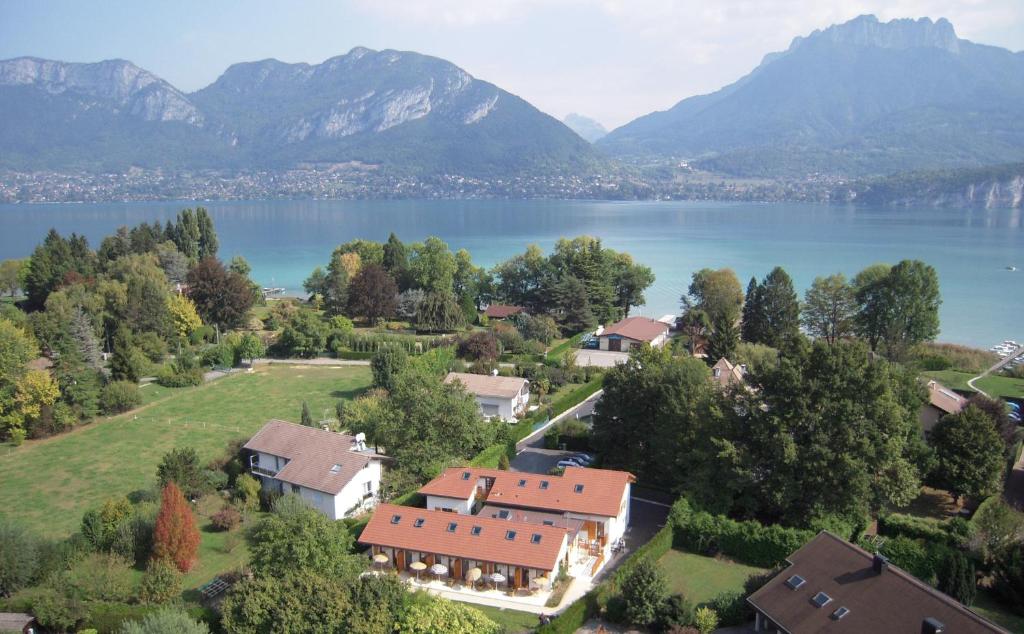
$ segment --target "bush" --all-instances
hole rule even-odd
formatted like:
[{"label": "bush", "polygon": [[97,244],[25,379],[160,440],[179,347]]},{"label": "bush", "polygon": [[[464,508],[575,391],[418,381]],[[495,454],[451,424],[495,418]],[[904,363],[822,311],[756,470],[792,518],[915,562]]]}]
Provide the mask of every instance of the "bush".
[{"label": "bush", "polygon": [[696,610],[695,615],[695,624],[700,634],[709,634],[715,630],[719,624],[719,616],[713,609],[706,607],[701,607]]},{"label": "bush", "polygon": [[683,596],[678,594],[668,597],[658,609],[655,625],[658,631],[670,631],[672,628],[685,626],[693,621],[693,607],[686,602]]},{"label": "bush", "polygon": [[144,603],[164,603],[180,595],[182,587],[182,575],[174,566],[164,561],[151,561],[141,581],[139,589],[139,599]]},{"label": "bush", "polygon": [[10,428],[8,431],[8,437],[11,443],[16,447],[21,446],[26,438],[26,433],[24,429],[20,428]]},{"label": "bush", "polygon": [[239,511],[232,506],[226,505],[218,512],[211,516],[211,523],[217,530],[226,531],[231,530],[240,524],[242,519]]},{"label": "bush", "polygon": [[498,356],[498,340],[492,333],[485,331],[477,331],[459,340],[457,347],[457,355],[461,358],[473,361],[495,361]]},{"label": "bush", "polygon": [[100,408],[107,415],[122,413],[138,407],[142,401],[141,393],[136,383],[128,381],[113,381],[102,388],[100,399]]},{"label": "bush", "polygon": [[223,367],[230,368],[235,365],[235,348],[227,343],[223,343],[209,348],[203,352],[202,362],[205,367]]},{"label": "bush", "polygon": [[879,515],[878,520],[878,534],[893,537],[901,536],[909,538],[917,538],[954,545],[960,542],[966,534],[966,520],[959,518],[957,523],[936,521],[903,514],[894,513]]},{"label": "bush", "polygon": [[31,610],[40,624],[49,630],[60,632],[71,630],[87,614],[80,600],[66,597],[52,588],[45,588],[34,591],[30,600]]},{"label": "bush", "polygon": [[204,378],[202,370],[198,368],[183,370],[172,365],[170,366],[164,366],[157,375],[156,382],[161,386],[173,388],[179,388],[202,385]]},{"label": "bush", "polygon": [[741,625],[753,619],[753,614],[746,601],[746,593],[735,592],[725,592],[714,597],[709,603],[709,607],[713,609],[718,616],[720,625],[725,626]]},{"label": "bush", "polygon": [[769,568],[777,566],[796,550],[815,535],[814,531],[773,525],[765,526],[755,521],[737,521],[729,518],[700,511],[694,512],[685,498],[681,498],[673,506],[670,518],[675,527],[675,546],[695,553],[710,555],[722,553],[749,565]]},{"label": "bush", "polygon": [[655,622],[660,608],[667,598],[666,585],[663,577],[655,562],[649,558],[643,558],[630,570],[621,583],[621,595],[624,606],[624,614],[629,623],[646,626]]}]

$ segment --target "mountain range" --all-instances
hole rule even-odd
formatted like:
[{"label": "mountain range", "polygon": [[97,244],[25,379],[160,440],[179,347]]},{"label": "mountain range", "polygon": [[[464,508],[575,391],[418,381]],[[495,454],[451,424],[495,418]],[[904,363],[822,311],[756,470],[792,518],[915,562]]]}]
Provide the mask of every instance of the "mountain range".
[{"label": "mountain range", "polygon": [[799,179],[818,173],[840,178],[877,177],[906,171],[970,168],[1024,161],[1024,54],[960,39],[948,21],[926,19],[880,22],[872,16],[863,16],[795,39],[786,51],[768,54],[750,74],[713,93],[684,99],[668,110],[645,115],[606,134],[596,121],[574,114],[560,122],[520,98],[441,59],[411,52],[358,48],[318,64],[291,64],[272,59],[231,65],[213,84],[189,94],[126,60],[72,63],[25,57],[0,62],[0,169],[102,172],[123,172],[131,168],[170,169],[284,170],[303,167],[344,168],[405,176],[450,175],[505,180],[521,175],[622,174],[671,181],[679,164],[722,175]]},{"label": "mountain range", "polygon": [[407,52],[358,48],[315,65],[267,60],[232,65],[211,85],[189,95],[124,59],[82,65],[25,57],[0,62],[0,113],[6,123],[0,128],[0,168],[122,170],[130,167],[235,168],[283,169],[311,165],[355,164],[371,168],[382,165],[398,173],[481,176],[508,175],[546,170],[578,173],[608,167],[607,159],[560,122],[525,101],[438,58]]},{"label": "mountain range", "polygon": [[750,74],[716,92],[682,100],[668,110],[643,116],[609,133],[596,144],[615,157],[644,161],[653,158],[687,159],[708,171],[745,176],[801,176],[815,172],[853,176],[1010,162],[1024,159],[1024,54],[958,39],[952,25],[944,19],[894,20],[883,24],[873,16],[865,16],[795,39],[786,51],[769,54]]}]

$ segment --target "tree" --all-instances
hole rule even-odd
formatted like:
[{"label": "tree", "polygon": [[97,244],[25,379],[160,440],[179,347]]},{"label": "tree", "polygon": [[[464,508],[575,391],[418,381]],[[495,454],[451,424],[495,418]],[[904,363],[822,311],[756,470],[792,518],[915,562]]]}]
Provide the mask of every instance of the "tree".
[{"label": "tree", "polygon": [[712,609],[708,607],[699,607],[694,613],[696,627],[701,634],[710,634],[717,629],[719,622],[718,614]]},{"label": "tree", "polygon": [[216,258],[219,246],[217,236],[212,219],[206,209],[199,206],[196,210],[196,219],[198,226],[199,234],[198,259],[211,258]]},{"label": "tree", "polygon": [[642,558],[627,574],[621,585],[621,595],[625,605],[625,614],[629,622],[636,625],[645,626],[653,623],[657,617],[658,611],[667,598],[667,593],[665,581],[660,571],[649,558]]},{"label": "tree", "polygon": [[40,543],[36,535],[32,533],[24,526],[8,516],[0,515],[0,596],[7,597],[30,584],[36,577],[40,567]]},{"label": "tree", "polygon": [[409,258],[409,270],[410,280],[413,287],[423,289],[428,295],[433,293],[448,294],[453,293],[454,276],[456,271],[456,260],[446,243],[439,238],[431,236],[425,242],[412,245]]},{"label": "tree", "polygon": [[348,293],[348,314],[364,316],[371,325],[381,318],[391,318],[396,313],[397,307],[398,287],[394,280],[381,266],[372,264],[362,267],[349,284]]},{"label": "tree", "polygon": [[613,263],[616,302],[623,317],[628,316],[632,307],[647,303],[643,292],[654,283],[655,279],[654,273],[649,267],[634,263],[631,256],[625,253],[611,255]]},{"label": "tree", "polygon": [[91,319],[80,307],[76,307],[72,314],[69,326],[69,332],[77,349],[77,353],[82,362],[91,370],[98,371],[102,369],[103,365],[102,355],[94,326]]},{"label": "tree", "polygon": [[175,293],[167,294],[167,309],[169,313],[173,329],[179,338],[187,340],[192,333],[203,325],[193,301],[186,296]]},{"label": "tree", "polygon": [[992,571],[992,587],[1001,598],[1018,614],[1024,614],[1024,543],[1018,542],[1008,546],[998,553],[993,562]]},{"label": "tree", "polygon": [[858,305],[857,324],[859,333],[870,342],[873,350],[883,343],[889,357],[898,358],[915,344],[933,339],[938,334],[939,326],[938,310],[941,303],[937,273],[933,267],[916,260],[905,260],[890,268],[885,265],[874,265],[858,274],[854,281],[855,295]]},{"label": "tree", "polygon": [[266,352],[265,346],[261,338],[254,333],[245,333],[239,342],[236,352],[241,360],[248,359],[251,366],[254,363],[255,359],[263,356]]},{"label": "tree", "polygon": [[428,602],[418,603],[411,606],[397,629],[405,634],[498,634],[501,630],[500,626],[485,616],[482,612],[465,604],[440,598],[436,598]]},{"label": "tree", "polygon": [[228,268],[229,271],[237,274],[243,277],[248,278],[252,271],[252,267],[244,257],[240,255],[237,255],[232,257],[229,263]]},{"label": "tree", "polygon": [[853,289],[841,272],[827,277],[816,277],[811,286],[806,292],[801,320],[804,326],[812,337],[823,339],[830,345],[853,334],[856,315],[856,301]]},{"label": "tree", "polygon": [[150,562],[140,583],[139,592],[139,599],[145,603],[165,603],[179,596],[182,588],[182,577],[178,569],[166,561],[155,560]]},{"label": "tree", "polygon": [[691,283],[688,289],[688,294],[682,297],[682,303],[684,310],[699,309],[707,314],[710,322],[729,320],[735,322],[739,316],[744,297],[740,284],[734,272],[730,269],[713,270],[709,269],[702,269],[693,274]]},{"label": "tree", "polygon": [[7,430],[23,428],[23,415],[18,410],[16,399],[19,385],[27,373],[27,364],[38,355],[38,348],[35,342],[27,332],[5,318],[0,317],[0,428]]},{"label": "tree", "polygon": [[252,476],[246,473],[239,475],[235,482],[235,496],[244,510],[255,510],[259,504],[259,498],[261,487],[260,483]]},{"label": "tree", "polygon": [[932,430],[929,440],[935,451],[937,463],[934,477],[956,497],[964,495],[981,498],[998,491],[1004,468],[1004,444],[999,434],[982,409],[970,405],[960,413],[944,417]]},{"label": "tree", "polygon": [[966,606],[973,605],[977,590],[976,574],[974,564],[960,551],[951,551],[939,572],[939,590],[945,593]]},{"label": "tree", "polygon": [[407,289],[406,280],[408,273],[408,257],[405,245],[400,241],[396,235],[392,232],[389,236],[387,243],[384,244],[382,250],[382,266],[395,281],[402,290]]},{"label": "tree", "polygon": [[303,289],[311,296],[318,295],[322,298],[327,296],[328,281],[327,274],[322,267],[318,266],[311,273],[303,283]]},{"label": "tree", "polygon": [[743,340],[749,342],[758,342],[765,330],[763,307],[758,292],[760,288],[755,276],[750,278],[747,288],[742,311],[741,334]]},{"label": "tree", "polygon": [[586,287],[581,280],[573,276],[565,276],[558,284],[555,289],[555,304],[559,313],[560,321],[564,332],[574,334],[592,329],[597,323],[591,308]]},{"label": "tree", "polygon": [[216,325],[225,330],[241,327],[245,323],[248,313],[254,302],[254,297],[248,280],[239,274],[227,271],[221,262],[210,256],[199,261],[188,274],[189,296],[195,304],[197,311],[205,323]]},{"label": "tree", "polygon": [[533,340],[538,341],[545,345],[549,345],[559,334],[558,326],[550,316],[544,315],[535,316],[524,313],[519,313],[514,315],[508,320],[525,340]]},{"label": "tree", "polygon": [[20,289],[20,277],[23,264],[23,260],[8,259],[0,262],[0,292],[6,292],[13,298]]},{"label": "tree", "polygon": [[135,343],[135,338],[126,326],[120,326],[114,336],[112,354],[110,360],[110,369],[112,377],[116,380],[124,380],[137,383],[144,373],[149,364],[145,356]]},{"label": "tree", "polygon": [[274,513],[261,520],[253,530],[250,549],[252,569],[257,576],[282,577],[290,573],[318,575],[344,583],[356,579],[364,567],[362,557],[352,554],[353,538],[344,522],[334,522],[315,509],[306,506],[298,511],[286,514]]},{"label": "tree", "polygon": [[506,303],[525,307],[531,314],[540,314],[547,311],[551,306],[549,291],[554,284],[555,274],[549,261],[537,245],[529,245],[525,253],[514,257],[499,264],[492,269],[492,276],[496,279],[494,291],[497,298]]},{"label": "tree", "polygon": [[465,323],[465,316],[452,293],[431,292],[427,294],[417,308],[416,323],[418,330],[430,332],[450,332],[462,328]]},{"label": "tree", "polygon": [[226,596],[221,607],[223,628],[230,634],[256,634],[266,632],[304,632],[328,634],[353,631],[350,614],[353,607],[349,595],[348,585],[345,581],[307,572],[289,572],[280,577],[261,576],[237,584]]},{"label": "tree", "polygon": [[498,467],[499,470],[508,471],[510,468],[510,461],[506,453],[502,453],[499,458]]},{"label": "tree", "polygon": [[303,426],[312,427],[314,426],[314,422],[311,415],[307,401],[302,401],[301,419],[301,423]]},{"label": "tree", "polygon": [[278,344],[285,354],[306,358],[314,358],[324,351],[327,343],[327,328],[318,315],[310,310],[304,309],[294,315],[286,325],[279,340]]},{"label": "tree", "polygon": [[408,355],[404,347],[397,345],[386,345],[379,348],[374,354],[371,360],[371,369],[373,376],[373,386],[390,391],[394,390],[396,378],[409,366]]},{"label": "tree", "polygon": [[172,482],[167,483],[163,488],[160,508],[155,522],[153,556],[155,560],[163,560],[171,563],[182,573],[189,571],[196,562],[200,536],[195,518],[179,488]]},{"label": "tree", "polygon": [[[352,264],[345,262],[345,254],[336,249],[333,253],[322,282],[324,309],[329,316],[344,314],[348,302],[349,270]],[[314,270],[314,279],[316,273]]]},{"label": "tree", "polygon": [[712,330],[708,340],[706,361],[711,365],[724,358],[734,357],[739,341],[739,334],[734,323],[731,319],[725,318],[712,322]]},{"label": "tree", "polygon": [[[775,267],[760,284],[755,285],[753,299],[748,291],[747,304],[744,308],[744,339],[754,343],[762,343],[775,348],[784,348],[798,336],[800,310],[798,298],[790,276],[780,267]],[[749,330],[746,321],[749,315],[752,321]]]},{"label": "tree", "polygon": [[169,484],[173,483],[182,491],[191,496],[199,494],[204,486],[203,470],[196,450],[190,447],[172,449],[163,456],[157,470],[157,479],[160,486],[165,487]]},{"label": "tree", "polygon": [[1003,440],[1005,445],[1010,448],[1014,445],[1017,434],[1017,423],[1010,418],[1006,402],[1001,399],[994,399],[981,394],[974,394],[969,400],[969,404],[974,406],[983,411]]},{"label": "tree", "polygon": [[457,345],[457,354],[461,358],[473,361],[495,361],[498,357],[499,353],[498,346],[498,341],[494,334],[488,331],[476,331],[460,339]]},{"label": "tree", "polygon": [[178,212],[177,221],[173,226],[171,238],[180,252],[192,261],[200,260],[201,254],[200,240],[201,240],[200,226],[195,212],[190,208]]},{"label": "tree", "polygon": [[209,634],[209,629],[206,624],[193,620],[186,611],[178,607],[168,607],[148,614],[139,621],[126,620],[122,628],[120,634]]},{"label": "tree", "polygon": [[704,338],[710,330],[711,324],[706,312],[700,309],[692,308],[685,311],[679,321],[679,327],[687,337],[688,350],[692,356],[696,353],[696,347],[699,339]]}]

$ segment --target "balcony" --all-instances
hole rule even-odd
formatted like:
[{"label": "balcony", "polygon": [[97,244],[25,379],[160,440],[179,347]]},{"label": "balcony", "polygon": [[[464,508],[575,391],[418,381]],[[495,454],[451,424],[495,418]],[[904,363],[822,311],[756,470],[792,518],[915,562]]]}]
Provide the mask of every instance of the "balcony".
[{"label": "balcony", "polygon": [[255,455],[250,458],[250,470],[253,474],[268,477],[274,477],[278,474],[278,469],[272,469],[260,466],[260,465]]}]

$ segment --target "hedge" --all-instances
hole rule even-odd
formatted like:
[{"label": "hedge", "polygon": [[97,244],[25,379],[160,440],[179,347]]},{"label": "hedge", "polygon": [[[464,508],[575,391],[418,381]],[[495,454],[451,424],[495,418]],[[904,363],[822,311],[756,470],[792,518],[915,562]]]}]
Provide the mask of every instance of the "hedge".
[{"label": "hedge", "polygon": [[554,418],[581,403],[601,389],[603,382],[603,375],[600,375],[588,382],[578,387],[562,397],[556,402],[552,404],[549,414],[550,418]]},{"label": "hedge", "polygon": [[[100,602],[89,602],[88,607],[88,613],[82,627],[95,629],[101,634],[113,634],[121,632],[125,621],[140,621],[147,615],[162,608],[164,606]],[[219,616],[212,610],[201,607],[187,607],[186,611],[193,620],[206,623],[212,631],[219,631]]]},{"label": "hedge", "polygon": [[686,498],[681,498],[673,506],[669,519],[675,524],[674,547],[705,555],[721,553],[748,565],[771,568],[781,564],[792,553],[814,537],[815,532],[811,530],[785,527],[777,525],[766,526],[754,521],[738,521],[722,516],[693,510]]},{"label": "hedge", "polygon": [[375,354],[375,352],[365,352],[357,351],[343,350],[336,353],[337,358],[347,360],[371,360]]},{"label": "hedge", "polygon": [[878,534],[893,537],[901,536],[911,538],[918,538],[950,545],[956,545],[964,538],[969,530],[969,525],[963,520],[958,521],[954,520],[943,522],[897,513],[879,515],[878,520]]},{"label": "hedge", "polygon": [[560,360],[563,354],[569,349],[577,347],[584,335],[589,333],[584,332],[576,334],[566,341],[548,351],[545,355],[545,360],[548,362],[554,362]]}]

